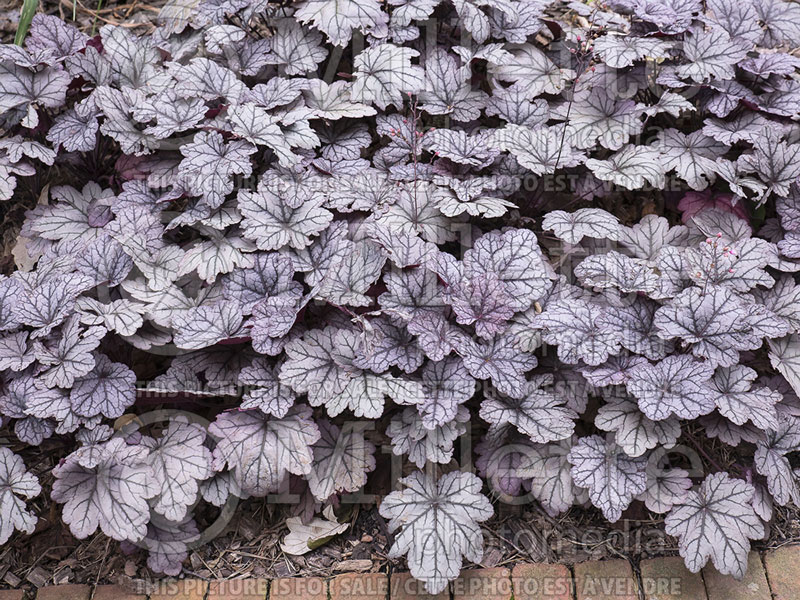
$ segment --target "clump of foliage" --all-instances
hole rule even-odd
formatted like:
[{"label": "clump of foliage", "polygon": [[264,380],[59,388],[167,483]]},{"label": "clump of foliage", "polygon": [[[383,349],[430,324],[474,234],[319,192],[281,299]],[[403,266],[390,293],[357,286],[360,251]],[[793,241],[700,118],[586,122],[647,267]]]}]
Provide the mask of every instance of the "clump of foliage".
[{"label": "clump of foliage", "polygon": [[[177,574],[188,545],[201,538],[191,513],[198,502],[220,507],[231,497],[265,497],[289,485],[301,494],[305,516],[364,486],[375,465],[375,423],[414,467],[379,507],[395,534],[391,557],[406,556],[411,572],[435,594],[483,552],[480,524],[494,513],[488,496],[529,494],[551,515],[590,503],[615,522],[633,502],[661,515],[692,572],[711,561],[720,571],[742,577],[751,540],[760,539],[776,505],[800,502],[791,456],[800,443],[800,290],[793,275],[800,269],[799,59],[786,51],[800,45],[800,5],[782,0],[620,0],[607,5],[526,0],[306,0],[290,4],[245,0],[169,2],[156,32],[144,37],[109,25],[91,39],[55,17],[36,15],[24,46],[0,47],[0,198],[41,201],[27,213],[21,234],[35,267],[0,279],[0,411],[20,442],[33,446],[54,435],[66,442],[49,489],[72,533],[81,539],[100,529],[115,540],[147,546],[152,569]],[[25,502],[42,491],[17,454],[1,448],[0,541],[37,523]],[[690,474],[668,450],[698,430],[741,457],[730,469],[708,462],[705,478]],[[166,406],[201,400],[210,425],[175,416],[163,427],[132,431],[121,424],[149,409],[140,400],[155,389]],[[478,422],[489,426],[476,451],[479,477],[454,466],[454,442]],[[633,221],[614,207],[664,207],[677,193],[682,223],[654,213]]]}]

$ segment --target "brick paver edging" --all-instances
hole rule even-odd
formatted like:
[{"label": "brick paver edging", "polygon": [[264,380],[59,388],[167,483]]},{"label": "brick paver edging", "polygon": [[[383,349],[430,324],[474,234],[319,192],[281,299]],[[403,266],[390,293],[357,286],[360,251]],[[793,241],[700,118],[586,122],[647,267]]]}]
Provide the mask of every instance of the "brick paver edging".
[{"label": "brick paver edging", "polygon": [[[756,551],[750,554],[748,574],[742,582],[721,575],[710,567],[695,575],[686,570],[680,557],[647,559],[634,566],[622,559],[583,562],[570,567],[554,564],[518,564],[511,569],[503,567],[467,570],[442,593],[435,596],[427,594],[421,584],[405,573],[348,573],[325,579],[316,577],[266,579],[242,579],[210,582],[193,579],[161,581],[145,593],[116,586],[63,585],[40,588],[34,600],[698,600],[800,600],[800,545],[788,545],[759,555]],[[23,590],[0,590],[0,600],[26,600]]]}]

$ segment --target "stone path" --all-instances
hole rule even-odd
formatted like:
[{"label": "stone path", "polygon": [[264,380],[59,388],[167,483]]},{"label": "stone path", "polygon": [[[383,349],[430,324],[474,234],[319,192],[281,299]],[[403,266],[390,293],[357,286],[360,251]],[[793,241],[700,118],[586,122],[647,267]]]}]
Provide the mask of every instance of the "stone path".
[{"label": "stone path", "polygon": [[[679,557],[651,559],[641,561],[636,572],[628,561],[620,559],[579,563],[572,567],[550,564],[519,564],[511,568],[465,570],[446,592],[435,596],[425,594],[422,586],[406,573],[343,574],[327,579],[317,578],[245,579],[211,582],[189,579],[164,581],[149,595],[138,594],[117,586],[64,585],[41,588],[34,600],[800,600],[800,545],[791,545],[761,554],[754,552],[750,553],[748,574],[742,582],[720,575],[712,567],[694,575],[687,571]],[[26,600],[22,590],[0,590],[0,600]]]}]

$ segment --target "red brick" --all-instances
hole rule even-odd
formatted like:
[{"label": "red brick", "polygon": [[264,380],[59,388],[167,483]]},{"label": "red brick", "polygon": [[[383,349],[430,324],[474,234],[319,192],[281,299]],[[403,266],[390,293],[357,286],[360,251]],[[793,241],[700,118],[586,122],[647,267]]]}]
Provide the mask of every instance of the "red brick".
[{"label": "red brick", "polygon": [[513,569],[511,577],[513,586],[515,600],[572,600],[572,589],[573,585],[572,576],[567,566],[557,564],[529,563],[517,564]]},{"label": "red brick", "polygon": [[453,583],[454,600],[509,600],[512,596],[512,588],[509,568],[497,568],[466,570],[462,571],[460,575]]},{"label": "red brick", "polygon": [[317,577],[306,577],[302,578],[280,578],[270,581],[269,600],[327,600],[327,583],[324,579]]},{"label": "red brick", "polygon": [[683,559],[678,556],[643,560],[640,564],[641,581],[646,600],[707,600],[706,592],[701,573],[692,573],[686,569]]},{"label": "red brick", "polygon": [[94,594],[92,600],[147,600],[147,596],[144,594],[138,594],[131,590],[123,586],[113,585],[102,585],[95,588]]},{"label": "red brick", "polygon": [[242,579],[215,581],[210,583],[207,600],[266,600],[267,596],[269,582],[265,579],[246,578]]},{"label": "red brick", "polygon": [[69,584],[67,585],[51,586],[40,588],[37,593],[36,600],[89,600],[91,591],[90,585]]},{"label": "red brick", "polygon": [[203,600],[208,589],[208,582],[195,579],[185,579],[183,580],[167,580],[156,582],[155,586],[155,590],[150,592],[150,600]]},{"label": "red brick", "polygon": [[410,573],[394,573],[391,575],[390,588],[390,600],[449,600],[450,596],[448,591],[446,590],[436,595],[431,595],[426,593],[422,582],[414,579]]},{"label": "red brick", "polygon": [[385,600],[388,592],[388,577],[382,573],[347,573],[334,577],[330,582],[330,599],[335,600]]},{"label": "red brick", "polygon": [[638,584],[629,562],[621,559],[599,561],[588,561],[574,565],[574,576],[577,600],[638,600]]},{"label": "red brick", "polygon": [[800,596],[800,545],[787,545],[764,554],[764,562],[767,576],[774,600],[797,600]]},{"label": "red brick", "polygon": [[24,596],[24,590],[0,590],[0,600],[23,600]]},{"label": "red brick", "polygon": [[771,595],[765,573],[759,555],[752,551],[748,557],[748,570],[742,581],[738,581],[729,575],[721,575],[710,562],[706,566],[702,571],[709,600],[771,600]]}]

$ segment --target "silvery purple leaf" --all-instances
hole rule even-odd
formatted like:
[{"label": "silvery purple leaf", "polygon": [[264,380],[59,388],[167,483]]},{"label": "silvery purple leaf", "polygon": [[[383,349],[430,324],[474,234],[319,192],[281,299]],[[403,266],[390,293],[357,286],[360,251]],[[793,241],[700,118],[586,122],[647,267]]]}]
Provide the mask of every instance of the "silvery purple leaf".
[{"label": "silvery purple leaf", "polygon": [[380,373],[387,371],[390,367],[395,366],[407,373],[411,373],[415,371],[421,366],[424,359],[424,353],[415,343],[414,339],[404,327],[399,327],[386,318],[379,318],[368,322],[371,330],[367,332],[366,338],[354,363],[357,367]]},{"label": "silvery purple leaf", "polygon": [[147,100],[133,107],[133,116],[139,123],[146,124],[155,122],[144,129],[144,132],[163,140],[176,133],[195,128],[204,118],[208,109],[204,101],[198,97],[186,98],[181,97],[171,87],[155,96],[148,97]]},{"label": "silvery purple leaf", "polygon": [[0,139],[0,150],[4,150],[7,157],[10,162],[15,163],[22,161],[26,157],[40,161],[48,165],[52,165],[55,159],[56,155],[55,151],[42,144],[34,141],[27,140],[18,135]]},{"label": "silvery purple leaf", "polygon": [[280,343],[280,338],[286,336],[296,321],[298,313],[305,303],[294,296],[281,295],[269,297],[254,305],[252,317],[250,321],[250,332],[254,349],[260,353],[275,354],[266,350],[276,343]]},{"label": "silvery purple leaf", "polygon": [[583,260],[575,269],[575,274],[584,285],[602,289],[609,288],[615,288],[624,293],[647,293],[655,291],[660,277],[648,261],[632,258],[612,250],[607,253],[590,256]]},{"label": "silvery purple leaf", "polygon": [[60,66],[46,67],[34,70],[0,59],[0,114],[18,108],[27,109],[33,105],[52,108],[64,105],[66,91],[71,79],[68,73]]},{"label": "silvery purple leaf", "polygon": [[764,24],[766,30],[759,41],[761,45],[772,47],[779,45],[783,42],[795,43],[800,35],[800,10],[792,3],[783,2],[776,0],[767,0],[754,3],[760,22]]},{"label": "silvery purple leaf", "polygon": [[108,441],[114,434],[114,430],[110,427],[105,425],[98,425],[92,429],[81,428],[76,432],[75,437],[81,444],[79,448],[72,453],[73,457],[80,466],[91,469],[97,466],[103,458],[104,442]]},{"label": "silvery purple leaf", "polygon": [[428,259],[438,251],[435,245],[423,240],[415,234],[389,227],[385,227],[375,224],[370,230],[370,237],[379,243],[388,254],[391,261],[402,268],[424,264]]},{"label": "silvery purple leaf", "polygon": [[689,27],[697,15],[702,12],[702,4],[697,0],[668,0],[661,2],[654,0],[640,0],[633,5],[636,16],[657,26],[660,31],[670,34],[681,33]]},{"label": "silvery purple leaf", "polygon": [[422,373],[422,381],[424,388],[424,398],[419,407],[423,426],[431,430],[450,422],[456,418],[460,405],[471,398],[476,388],[476,383],[464,367],[460,359],[456,358],[447,358],[441,361],[426,363]]},{"label": "silvery purple leaf", "polygon": [[710,557],[718,572],[740,578],[744,576],[747,566],[747,559],[750,548],[749,539],[760,539],[764,534],[763,524],[752,508],[751,502],[754,492],[753,486],[741,480],[731,478],[725,473],[715,473],[707,476],[698,489],[689,492],[686,501],[674,506],[665,519],[665,529],[668,534],[678,537],[680,554],[690,572],[699,572]]},{"label": "silvery purple leaf", "polygon": [[486,103],[485,113],[489,116],[497,116],[508,123],[527,127],[534,129],[544,124],[549,118],[549,110],[547,102],[542,99],[530,100],[523,84],[516,83],[509,87],[496,89]]},{"label": "silvery purple leaf", "polygon": [[226,274],[234,270],[238,267],[247,268],[252,267],[252,260],[249,253],[255,250],[255,244],[249,240],[243,238],[238,229],[232,229],[226,232],[199,227],[200,232],[205,234],[205,239],[198,239],[192,245],[188,247],[180,263],[179,274],[184,275],[196,271],[200,278],[207,283],[214,283],[220,274]]},{"label": "silvery purple leaf", "polygon": [[766,440],[758,443],[754,458],[754,463],[757,471],[766,477],[768,488],[776,503],[783,506],[790,503],[797,504],[800,500],[800,489],[797,478],[793,472],[787,454],[796,450],[800,444],[800,421],[796,417],[782,416],[774,431],[767,431]]},{"label": "silvery purple leaf", "polygon": [[421,312],[412,318],[407,325],[408,332],[417,337],[417,344],[432,361],[441,361],[454,349],[458,342],[465,334],[449,322],[442,313],[434,312]]},{"label": "silvery purple leaf", "polygon": [[305,406],[295,406],[281,419],[272,418],[259,411],[242,411],[221,413],[209,427],[209,433],[215,437],[217,444],[214,450],[212,467],[219,472],[226,464],[233,476],[233,480],[241,491],[252,496],[262,497],[276,490],[288,473],[304,475],[311,471],[313,459],[312,445],[320,439],[320,432],[311,417],[311,409]]},{"label": "silvery purple leaf", "polygon": [[716,168],[716,159],[722,156],[727,149],[724,145],[698,131],[686,135],[673,128],[669,128],[660,132],[658,138],[651,146],[660,153],[664,171],[675,170],[676,174],[688,184],[692,189],[699,190],[705,189],[714,179]]},{"label": "silvery purple leaf", "polygon": [[623,396],[609,398],[607,403],[600,407],[594,420],[595,426],[600,430],[614,433],[616,442],[628,456],[637,457],[644,455],[648,450],[661,446],[669,448],[675,445],[681,433],[679,421],[675,418],[668,418],[664,420],[654,421],[647,417],[640,409],[635,400],[628,397]]},{"label": "silvery purple leaf", "polygon": [[627,353],[623,353],[618,355],[610,357],[606,362],[594,367],[584,366],[579,368],[580,373],[590,385],[597,387],[617,386],[625,383],[629,381],[634,370],[640,366],[647,363],[647,359],[643,356],[633,355]]},{"label": "silvery purple leaf", "polygon": [[561,92],[567,83],[575,78],[576,74],[573,70],[560,68],[554,63],[538,48],[531,44],[523,44],[510,51],[513,57],[502,64],[489,65],[489,74],[502,81],[515,82],[525,87],[528,99],[532,99],[544,93],[551,94],[557,94]]},{"label": "silvery purple leaf", "polygon": [[254,240],[260,250],[276,250],[288,245],[293,248],[301,249],[311,244],[311,238],[317,235],[327,227],[333,218],[333,214],[322,207],[324,198],[320,196],[305,199],[298,205],[291,204],[266,186],[262,186],[257,193],[240,189],[238,196],[239,208],[244,217],[242,224],[245,237]]},{"label": "silvery purple leaf", "polygon": [[178,314],[172,321],[175,330],[174,337],[175,345],[183,349],[196,349],[208,347],[227,339],[240,337],[244,334],[242,326],[243,314],[241,306],[235,302],[222,302],[217,304],[199,306]]},{"label": "silvery purple leaf", "polygon": [[404,486],[404,490],[392,492],[382,502],[379,508],[380,515],[389,520],[389,532],[396,532],[389,556],[394,559],[406,554],[412,576],[423,581],[428,594],[437,594],[445,590],[449,582],[458,576],[462,565],[462,554],[468,561],[480,563],[483,553],[483,539],[479,523],[488,520],[493,514],[491,503],[481,492],[481,480],[471,473],[453,472],[443,475],[438,481],[431,475],[416,471],[400,481]]},{"label": "silvery purple leaf", "polygon": [[738,162],[740,169],[750,172],[755,172],[768,187],[769,193],[774,193],[780,196],[788,196],[790,192],[790,187],[800,175],[800,144],[790,144],[781,140],[781,133],[771,128],[765,128],[760,135],[753,138],[754,154],[744,154],[739,157]]},{"label": "silvery purple leaf", "polygon": [[146,536],[150,513],[148,500],[158,494],[158,486],[152,469],[147,462],[149,453],[146,447],[127,444],[121,437],[115,437],[104,444],[101,458],[95,467],[87,468],[80,465],[73,454],[53,469],[54,480],[51,496],[53,500],[63,505],[62,518],[76,538],[83,539],[93,534],[99,527],[105,535],[117,540],[139,541]]},{"label": "silvery purple leaf", "polygon": [[618,69],[631,66],[635,61],[645,58],[661,59],[666,58],[671,47],[671,43],[655,38],[641,38],[630,36],[607,34],[594,41],[594,50],[604,63]]},{"label": "silvery purple leaf", "polygon": [[30,380],[25,384],[28,391],[25,401],[26,406],[24,413],[40,420],[50,419],[56,424],[55,432],[61,435],[73,432],[83,424],[89,427],[95,426],[100,422],[100,417],[88,419],[78,416],[72,409],[68,393],[58,389],[45,388],[41,381]]},{"label": "silvery purple leaf", "polygon": [[5,544],[16,530],[29,534],[33,533],[38,520],[34,513],[29,512],[24,499],[31,499],[41,494],[41,487],[36,476],[28,472],[22,458],[15,454],[9,448],[3,447],[0,450],[0,480],[3,490],[0,496],[0,543]]},{"label": "silvery purple leaf", "polygon": [[585,237],[614,240],[618,239],[621,227],[616,217],[601,209],[587,208],[570,213],[560,210],[552,211],[546,214],[542,222],[543,229],[553,231],[557,238],[569,244],[577,244]]},{"label": "silvery purple leaf", "polygon": [[124,336],[132,336],[143,324],[143,315],[146,309],[143,305],[126,299],[114,300],[107,304],[103,304],[92,298],[81,296],[76,303],[76,308],[80,316],[81,323],[89,325],[102,325],[110,331],[114,331]]},{"label": "silvery purple leaf", "polygon": [[55,401],[59,395],[49,390],[39,390],[36,385],[36,380],[30,376],[24,374],[19,377],[8,382],[3,393],[0,397],[0,413],[15,420],[14,433],[24,443],[36,446],[40,445],[43,440],[52,436],[55,429],[53,421],[45,419],[32,415],[29,409],[33,403],[39,401],[40,396],[46,400]]},{"label": "silvery purple leaf", "polygon": [[687,471],[681,468],[674,468],[664,469],[653,465],[652,462],[648,465],[646,490],[636,498],[643,501],[648,510],[662,514],[669,512],[674,506],[685,502],[692,487],[692,482]]},{"label": "silvery purple leaf", "polygon": [[369,105],[355,102],[350,99],[351,93],[351,85],[344,81],[337,81],[329,84],[319,79],[313,79],[308,82],[308,87],[302,92],[307,106],[312,110],[317,118],[329,120],[335,120],[343,118],[362,118],[375,115],[377,111]]},{"label": "silvery purple leaf", "polygon": [[341,258],[333,263],[316,290],[316,296],[323,298],[336,305],[367,306],[372,303],[372,298],[366,294],[370,288],[379,278],[386,260],[378,245],[370,241],[366,240],[353,244],[350,251]]},{"label": "silvery purple leaf", "polygon": [[600,328],[617,336],[621,345],[632,352],[643,355],[652,360],[660,360],[672,351],[673,343],[660,338],[654,326],[654,318],[659,305],[641,296],[637,296],[633,299],[610,303],[605,307],[598,321]]},{"label": "silvery purple leaf", "polygon": [[778,416],[775,406],[781,401],[782,395],[778,392],[764,386],[752,386],[758,374],[752,369],[743,365],[734,365],[733,367],[717,369],[711,381],[711,387],[716,405],[721,414],[737,425],[742,425],[749,420],[761,430],[775,430],[778,425]]},{"label": "silvery purple leaf", "polygon": [[471,135],[462,130],[444,129],[435,129],[429,133],[426,139],[426,148],[434,152],[437,156],[446,158],[460,165],[467,165],[478,169],[488,166],[500,153],[490,145],[490,139],[493,134],[488,131],[479,132]]},{"label": "silvery purple leaf", "polygon": [[314,329],[305,333],[302,338],[294,339],[288,343],[285,350],[287,359],[280,369],[280,381],[300,393],[307,393],[311,403],[318,404],[334,395],[342,393],[359,370],[353,363],[358,345],[357,334],[351,331],[329,326],[324,329]]},{"label": "silvery purple leaf", "polygon": [[542,16],[545,7],[537,0],[524,0],[513,5],[505,2],[493,2],[487,3],[492,7],[489,13],[490,29],[493,37],[500,37],[511,43],[523,44],[527,41],[528,36],[536,34],[544,25],[538,17]]},{"label": "silvery purple leaf", "polygon": [[181,418],[173,418],[159,437],[147,442],[151,450],[148,460],[153,470],[159,491],[151,500],[153,510],[170,521],[178,521],[186,518],[188,510],[198,497],[198,482],[209,478],[213,473],[211,467],[212,453],[205,447],[206,433],[205,428],[196,423],[191,423]]},{"label": "silvery purple leaf", "polygon": [[276,370],[267,359],[258,357],[250,365],[242,369],[238,378],[238,383],[243,384],[246,388],[240,408],[247,410],[257,408],[266,414],[279,418],[283,418],[294,404],[296,396],[290,387],[280,383]]},{"label": "silvery purple leaf", "polygon": [[93,417],[101,414],[110,418],[120,417],[135,400],[135,389],[136,377],[135,373],[122,363],[111,362],[104,354],[96,354],[94,367],[88,374],[75,380],[70,392],[70,402],[75,413],[83,417]]},{"label": "silvery purple leaf", "polygon": [[623,226],[619,228],[619,242],[628,249],[632,251],[636,257],[648,260],[656,260],[660,250],[668,246],[682,246],[688,235],[687,227],[681,225],[670,227],[669,222],[663,217],[651,214],[643,216],[639,222],[630,227]]},{"label": "silvery purple leaf", "polygon": [[591,503],[599,508],[610,522],[616,522],[627,508],[635,496],[645,491],[647,458],[643,457],[633,458],[628,456],[613,442],[613,435],[608,441],[597,435],[581,438],[570,450],[567,458],[572,466],[571,471],[572,478],[577,486],[588,490]]},{"label": "silvery purple leaf", "polygon": [[599,86],[589,89],[582,89],[575,92],[570,103],[551,109],[551,117],[567,121],[570,143],[580,149],[592,148],[598,143],[603,147],[613,150],[618,150],[629,141],[630,136],[639,134],[642,130],[642,106],[631,100],[617,99],[615,94]]},{"label": "silvery purple leaf", "polygon": [[533,129],[526,126],[509,123],[503,129],[495,131],[495,141],[499,149],[510,153],[520,165],[537,175],[552,174],[558,167],[565,168],[574,167],[584,162],[586,156],[581,152],[573,148],[571,135],[566,132],[563,125],[550,127],[543,125]]},{"label": "silvery purple leaf", "polygon": [[471,248],[465,252],[463,262],[465,274],[470,277],[477,275],[495,275],[502,283],[502,288],[510,297],[508,305],[512,312],[528,309],[534,301],[542,296],[550,286],[551,276],[550,266],[546,262],[539,247],[535,234],[527,229],[507,229],[503,233],[491,232],[480,237]]},{"label": "silvery purple leaf", "polygon": [[352,100],[368,104],[373,103],[383,111],[389,106],[402,107],[403,103],[402,93],[416,92],[424,88],[424,72],[422,68],[411,64],[411,59],[419,55],[418,51],[388,43],[362,50],[354,59],[355,79],[351,94]]},{"label": "silvery purple leaf", "polygon": [[381,4],[376,0],[359,1],[351,0],[305,0],[298,4],[294,17],[302,23],[310,23],[315,27],[326,34],[330,43],[336,46],[345,46],[350,41],[354,30],[365,32],[385,25],[388,19],[386,14],[382,10]]},{"label": "silvery purple leaf", "polygon": [[687,33],[683,41],[682,50],[689,63],[677,67],[677,75],[682,78],[690,78],[697,83],[701,83],[711,79],[731,79],[734,75],[733,66],[743,60],[753,45],[740,38],[731,38],[726,31],[720,28],[712,28],[706,31],[702,29],[695,29]]},{"label": "silvery purple leaf", "polygon": [[644,365],[633,371],[626,385],[628,392],[637,398],[641,410],[649,419],[660,421],[675,416],[686,419],[693,419],[713,411],[715,407],[713,393],[706,387],[713,374],[713,368],[706,363],[698,361],[688,355],[670,355],[657,363]]},{"label": "silvery purple leaf", "polygon": [[703,127],[703,134],[709,136],[722,143],[732,145],[743,140],[752,144],[758,138],[765,127],[772,127],[778,124],[755,112],[743,112],[731,120],[715,119],[708,119]]},{"label": "silvery purple leaf", "polygon": [[485,106],[487,95],[479,89],[474,89],[469,80],[462,76],[459,67],[455,58],[442,48],[436,48],[425,58],[425,86],[420,93],[421,109],[432,115],[449,115],[453,120],[463,122],[474,120],[480,116],[480,110]]},{"label": "silvery purple leaf", "polygon": [[384,282],[388,291],[380,295],[378,300],[381,307],[391,315],[400,317],[405,320],[411,320],[423,314],[437,314],[445,306],[442,297],[442,287],[435,273],[424,268],[415,268],[402,270],[391,270],[384,275]]},{"label": "silvery purple leaf", "polygon": [[741,426],[735,424],[720,415],[716,412],[701,417],[698,422],[702,425],[709,438],[716,438],[728,445],[734,447],[738,446],[743,441],[751,443],[756,443],[765,439],[765,432],[759,429],[751,423],[747,422]]},{"label": "silvery purple leaf", "polygon": [[215,207],[222,204],[225,196],[235,188],[231,178],[235,173],[247,177],[253,172],[249,156],[256,152],[255,146],[241,140],[234,140],[226,143],[219,132],[200,132],[195,135],[193,141],[180,147],[184,158],[177,169],[181,182],[191,194],[205,197],[210,204]]},{"label": "silvery purple leaf", "polygon": [[113,80],[122,87],[139,88],[156,85],[161,71],[159,65],[161,61],[159,52],[151,36],[137,36],[126,28],[105,25],[100,30],[104,54],[110,62]]},{"label": "silvery purple leaf", "polygon": [[28,332],[21,331],[0,337],[0,370],[22,371],[32,364],[35,359],[34,353],[28,346]]},{"label": "silvery purple leaf", "polygon": [[375,219],[376,224],[381,226],[392,227],[411,233],[416,233],[426,241],[436,244],[440,244],[456,239],[457,235],[454,225],[457,220],[448,218],[440,212],[437,186],[429,182],[423,181],[414,181],[413,186],[403,186],[396,201],[390,208]]},{"label": "silvery purple leaf", "polygon": [[800,286],[796,285],[791,275],[784,274],[775,284],[772,288],[764,290],[760,289],[755,289],[751,292],[756,301],[764,306],[773,314],[783,319],[788,323],[791,332],[796,333],[800,328]]},{"label": "silvery purple leaf", "polygon": [[155,572],[171,576],[178,576],[183,569],[182,564],[189,554],[189,548],[202,538],[196,522],[192,519],[177,522],[173,522],[156,516],[148,525],[146,537],[138,544],[148,550],[147,566]]},{"label": "silvery purple leaf", "polygon": [[728,33],[731,38],[740,38],[749,42],[756,42],[762,37],[762,30],[758,22],[758,16],[755,9],[754,2],[749,1],[741,2],[734,2],[730,0],[708,0],[706,4],[708,12],[712,13],[714,21]]},{"label": "silvery purple leaf", "polygon": [[625,146],[606,160],[590,159],[586,160],[586,165],[599,180],[611,182],[627,189],[637,189],[645,187],[645,181],[655,188],[661,189],[664,185],[665,175],[665,168],[660,162],[660,155],[657,151],[644,146],[638,146],[630,144]]},{"label": "silvery purple leaf", "polygon": [[207,58],[192,58],[187,65],[176,65],[171,73],[175,80],[174,89],[181,97],[188,98],[198,97],[208,101],[224,98],[232,105],[237,104],[247,89],[246,85],[229,69]]},{"label": "silvery purple leaf", "polygon": [[216,474],[212,477],[200,483],[200,493],[205,501],[217,507],[221,507],[226,504],[230,496],[242,497],[247,495],[239,490],[229,471],[223,471]]},{"label": "silvery purple leaf", "polygon": [[581,498],[585,491],[576,486],[571,475],[571,465],[568,459],[575,438],[557,443],[551,443],[531,448],[526,452],[518,470],[519,476],[528,480],[532,495],[539,501],[546,512],[553,517],[568,510],[572,505],[586,500]]},{"label": "silvery purple leaf", "polygon": [[304,132],[303,141],[290,137],[287,129],[281,128],[278,117],[271,115],[264,109],[251,103],[245,103],[228,110],[229,119],[234,133],[256,146],[267,146],[275,153],[281,166],[289,166],[298,162],[299,158],[292,150],[292,146],[311,148],[319,145],[319,138],[311,131]]},{"label": "silvery purple leaf", "polygon": [[367,483],[367,474],[375,469],[375,446],[365,438],[366,423],[346,423],[342,429],[324,420],[318,423],[321,438],[313,445],[314,462],[310,473],[306,476],[310,490],[317,500],[325,501],[334,494],[344,492],[357,492]]},{"label": "silvery purple leaf", "polygon": [[75,380],[91,372],[95,365],[95,359],[93,352],[107,332],[104,327],[95,326],[82,330],[77,316],[71,316],[62,327],[59,337],[51,344],[42,343],[35,345],[35,353],[37,360],[43,365],[49,368],[41,375],[46,387],[54,387],[71,388]]},{"label": "silvery purple leaf", "polygon": [[520,467],[530,461],[529,454],[535,453],[538,446],[533,444],[524,436],[520,435],[511,426],[491,426],[479,444],[474,448],[478,457],[475,462],[475,466],[480,476],[485,480],[492,491],[512,497],[519,496],[523,488],[523,480],[520,476]]},{"label": "silvery purple leaf", "polygon": [[548,305],[543,312],[534,318],[534,326],[543,331],[543,338],[546,343],[556,345],[559,358],[568,364],[576,364],[581,360],[590,365],[598,365],[606,361],[610,355],[618,353],[620,349],[620,340],[614,331],[604,326],[601,318],[603,311],[599,306],[584,300],[557,300]]},{"label": "silvery purple leaf", "polygon": [[571,437],[575,425],[576,413],[562,405],[562,400],[556,397],[551,391],[540,389],[534,384],[530,384],[525,391],[525,395],[520,401],[500,395],[487,396],[481,403],[479,416],[492,425],[501,425],[508,424],[529,437],[532,442],[543,443],[565,439]]},{"label": "silvery purple leaf", "polygon": [[512,338],[506,335],[501,335],[486,343],[476,342],[468,338],[458,340],[456,348],[463,361],[464,365],[471,375],[477,379],[490,379],[500,392],[514,398],[520,399],[525,397],[526,383],[523,374],[536,366],[538,362],[534,355],[520,351]]},{"label": "silvery purple leaf", "polygon": [[392,453],[398,456],[407,454],[409,460],[419,468],[424,468],[427,463],[446,464],[452,460],[455,440],[467,431],[466,423],[470,420],[469,411],[464,407],[459,407],[453,419],[447,422],[429,429],[423,425],[422,417],[415,407],[408,407],[393,417],[386,429],[386,434],[392,439]]},{"label": "silvery purple leaf", "polygon": [[717,285],[730,288],[738,292],[746,292],[757,286],[768,288],[774,284],[774,279],[764,270],[769,260],[769,243],[762,239],[750,238],[724,245],[718,239],[711,238],[697,248],[688,249],[685,254],[693,278],[701,285]]},{"label": "silvery purple leaf", "polygon": [[76,270],[90,278],[96,285],[105,284],[109,287],[114,287],[120,284],[130,272],[133,266],[133,261],[119,242],[107,235],[103,235],[92,240],[77,257]]},{"label": "silvery purple leaf", "polygon": [[451,287],[448,293],[448,301],[452,307],[458,323],[466,325],[474,325],[477,335],[485,339],[490,339],[505,329],[506,321],[514,315],[513,304],[513,298],[504,287],[500,279],[492,271],[474,276]]},{"label": "silvery purple leaf", "polygon": [[710,286],[704,291],[695,287],[686,290],[656,312],[654,323],[662,339],[679,339],[690,345],[693,355],[708,359],[713,366],[731,366],[739,361],[739,351],[756,349],[762,345],[764,337],[777,338],[788,333],[788,326],[784,320],[772,315],[762,305],[746,303],[727,288]]},{"label": "silvery purple leaf", "polygon": [[302,286],[292,279],[295,272],[291,259],[272,253],[256,253],[254,257],[253,266],[245,269],[237,268],[225,278],[223,284],[225,297],[230,300],[238,301],[246,307],[252,306],[266,297],[279,297],[288,299],[298,299],[302,293]]},{"label": "silvery purple leaf", "polygon": [[26,42],[26,48],[33,53],[49,50],[52,50],[54,59],[61,59],[76,53],[84,48],[89,38],[74,27],[70,26],[61,19],[53,15],[39,14],[34,15]]}]

